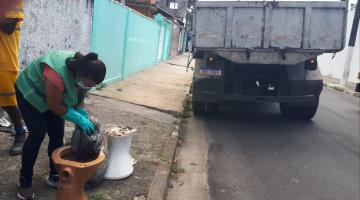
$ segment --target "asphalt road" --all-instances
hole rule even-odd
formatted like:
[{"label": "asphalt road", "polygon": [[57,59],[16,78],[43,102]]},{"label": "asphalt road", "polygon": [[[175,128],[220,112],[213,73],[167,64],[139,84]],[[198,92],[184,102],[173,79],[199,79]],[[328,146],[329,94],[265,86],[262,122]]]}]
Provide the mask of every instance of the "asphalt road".
[{"label": "asphalt road", "polygon": [[231,199],[242,200],[359,200],[360,182],[359,176],[360,170],[359,164],[360,102],[357,98],[324,88],[317,115],[311,122],[289,120],[281,117],[277,104],[252,104],[228,106],[215,116],[200,117],[196,116],[191,119],[191,124],[203,124],[199,131],[203,131],[209,143],[208,162],[208,177],[211,197],[215,200],[227,200]]}]

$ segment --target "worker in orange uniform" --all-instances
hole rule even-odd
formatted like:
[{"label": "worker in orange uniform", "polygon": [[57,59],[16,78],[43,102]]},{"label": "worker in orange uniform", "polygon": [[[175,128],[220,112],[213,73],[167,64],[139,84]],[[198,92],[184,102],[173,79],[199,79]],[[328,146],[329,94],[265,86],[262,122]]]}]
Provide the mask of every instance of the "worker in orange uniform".
[{"label": "worker in orange uniform", "polygon": [[[14,142],[10,150],[10,155],[17,155],[21,154],[23,145],[25,140],[25,131],[23,127],[22,118],[17,106],[15,91],[15,82],[18,75],[19,69],[19,64],[18,57],[20,34],[20,29],[22,22],[24,18],[23,7],[22,1],[19,1],[15,4],[8,4],[7,5],[5,1],[6,6],[1,5],[2,8],[6,7],[7,10],[1,9],[0,22],[0,107],[6,111],[14,125],[16,135]],[[2,5],[4,0],[0,0]],[[9,5],[13,5],[10,8]]]}]

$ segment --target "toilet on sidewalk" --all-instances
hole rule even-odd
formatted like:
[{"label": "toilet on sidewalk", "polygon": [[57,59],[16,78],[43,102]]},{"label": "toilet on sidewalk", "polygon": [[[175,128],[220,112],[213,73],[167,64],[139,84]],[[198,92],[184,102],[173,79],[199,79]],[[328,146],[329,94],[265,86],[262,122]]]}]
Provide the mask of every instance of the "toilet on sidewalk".
[{"label": "toilet on sidewalk", "polygon": [[123,179],[129,177],[133,173],[134,169],[133,167],[134,161],[133,157],[130,155],[131,143],[133,134],[137,132],[136,128],[121,126],[116,126],[105,131],[106,141],[106,148],[108,160],[108,167],[106,172],[104,178],[110,180],[118,180]]}]

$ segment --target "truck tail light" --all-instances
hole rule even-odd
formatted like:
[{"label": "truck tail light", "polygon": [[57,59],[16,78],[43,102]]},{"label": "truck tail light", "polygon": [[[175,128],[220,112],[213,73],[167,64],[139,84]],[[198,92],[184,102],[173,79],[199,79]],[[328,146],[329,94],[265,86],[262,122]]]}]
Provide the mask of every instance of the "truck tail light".
[{"label": "truck tail light", "polygon": [[310,59],[305,61],[305,69],[308,70],[312,70],[310,71],[316,70],[318,66],[317,60],[316,58],[312,58]]}]

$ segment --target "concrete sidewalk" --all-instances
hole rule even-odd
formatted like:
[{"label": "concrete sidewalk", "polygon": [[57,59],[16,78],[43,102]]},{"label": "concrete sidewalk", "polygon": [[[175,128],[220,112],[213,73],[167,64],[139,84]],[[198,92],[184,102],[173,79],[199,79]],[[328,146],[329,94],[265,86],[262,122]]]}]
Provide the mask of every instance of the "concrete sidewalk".
[{"label": "concrete sidewalk", "polygon": [[[90,114],[99,118],[104,128],[119,124],[132,126],[137,128],[138,132],[133,136],[131,155],[138,161],[134,166],[134,172],[132,176],[124,180],[114,181],[105,181],[96,189],[87,191],[90,200],[114,200],[151,199],[162,199],[166,193],[168,176],[170,172],[173,157],[177,143],[177,132],[179,128],[175,120],[174,113],[182,112],[184,99],[186,99],[191,82],[192,72],[186,73],[185,68],[187,57],[183,55],[167,62],[175,64],[162,63],[141,72],[123,81],[108,86],[91,94],[85,102]],[[0,132],[0,182],[0,199],[9,200],[16,199],[16,185],[21,162],[21,156],[13,157],[9,156],[8,152],[13,141],[13,134]],[[54,200],[55,190],[45,185],[45,179],[49,171],[47,149],[48,140],[46,138],[42,146],[35,166],[33,187],[36,193],[36,199],[47,200]],[[65,143],[69,142],[72,132],[72,124],[66,123]]]},{"label": "concrete sidewalk", "polygon": [[191,69],[187,74],[185,66],[186,68],[187,56],[184,54],[166,62],[158,64],[157,66],[153,67],[117,83],[111,85],[103,89],[95,91],[93,94],[95,95],[109,98],[147,107],[168,113],[173,113],[180,112],[182,109],[184,97],[187,94],[190,87],[192,76]]},{"label": "concrete sidewalk", "polygon": [[323,82],[324,86],[328,87],[329,88],[334,89],[341,92],[352,95],[358,97],[360,97],[360,93],[355,91],[356,85],[356,84],[350,82],[345,85],[347,86],[344,86],[340,84],[340,80],[332,77],[327,76],[323,76]]}]

